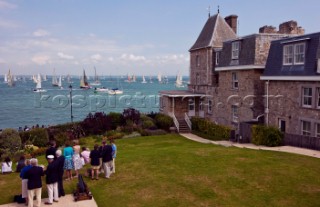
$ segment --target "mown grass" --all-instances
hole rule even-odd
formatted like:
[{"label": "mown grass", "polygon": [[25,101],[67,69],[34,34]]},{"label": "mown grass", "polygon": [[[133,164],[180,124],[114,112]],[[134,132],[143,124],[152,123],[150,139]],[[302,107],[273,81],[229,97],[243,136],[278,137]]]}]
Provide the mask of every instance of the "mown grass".
[{"label": "mown grass", "polygon": [[[93,194],[98,206],[111,206],[118,207],[128,206],[132,207],[139,206],[257,206],[319,206],[320,188],[320,159],[286,153],[266,151],[260,151],[230,147],[229,148],[190,141],[177,135],[167,135],[163,136],[144,137],[117,140],[118,154],[116,161],[116,173],[108,180],[101,177],[100,181],[85,180]],[[20,180],[17,174],[0,175],[0,203],[9,203],[14,195],[20,193]],[[75,188],[76,180],[65,183],[67,193],[71,193]],[[90,148],[94,143],[94,139],[89,138],[85,141]]]}]

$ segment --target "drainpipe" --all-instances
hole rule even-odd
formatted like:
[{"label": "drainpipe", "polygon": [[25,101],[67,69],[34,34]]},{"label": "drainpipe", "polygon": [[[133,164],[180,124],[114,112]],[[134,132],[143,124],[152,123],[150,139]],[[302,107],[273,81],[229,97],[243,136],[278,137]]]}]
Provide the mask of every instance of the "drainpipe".
[{"label": "drainpipe", "polygon": [[209,84],[208,79],[209,81],[209,53],[208,55],[209,49],[207,49],[207,79],[206,84],[208,85]]},{"label": "drainpipe", "polygon": [[268,127],[269,123],[269,80],[267,80],[266,85],[266,97],[267,95],[266,102],[266,106],[265,110],[266,116],[266,124]]},{"label": "drainpipe", "polygon": [[174,96],[173,98],[173,111],[172,109],[173,113],[174,115],[175,113],[175,109],[174,111],[175,107]]}]

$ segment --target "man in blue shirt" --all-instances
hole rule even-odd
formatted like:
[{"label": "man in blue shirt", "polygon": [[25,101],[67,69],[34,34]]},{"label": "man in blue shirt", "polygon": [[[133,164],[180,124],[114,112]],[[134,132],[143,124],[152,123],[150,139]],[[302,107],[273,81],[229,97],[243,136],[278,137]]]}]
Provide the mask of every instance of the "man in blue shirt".
[{"label": "man in blue shirt", "polygon": [[20,173],[20,177],[22,180],[22,198],[25,198],[26,202],[26,205],[28,205],[28,180],[25,176],[26,172],[32,167],[30,163],[30,161],[28,158],[26,161],[26,166],[21,169]]},{"label": "man in blue shirt", "polygon": [[111,138],[110,143],[112,147],[112,156],[113,160],[111,170],[112,173],[115,173],[115,160],[117,152],[117,148],[113,139],[112,140]]}]

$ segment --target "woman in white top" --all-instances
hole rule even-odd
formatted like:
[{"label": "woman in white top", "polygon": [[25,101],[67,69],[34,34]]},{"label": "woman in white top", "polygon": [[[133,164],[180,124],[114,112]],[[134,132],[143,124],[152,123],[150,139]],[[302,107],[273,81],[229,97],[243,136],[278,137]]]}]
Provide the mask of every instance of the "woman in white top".
[{"label": "woman in white top", "polygon": [[3,174],[6,173],[11,173],[12,171],[12,162],[9,157],[6,157],[4,162],[2,162],[2,164],[1,169]]}]

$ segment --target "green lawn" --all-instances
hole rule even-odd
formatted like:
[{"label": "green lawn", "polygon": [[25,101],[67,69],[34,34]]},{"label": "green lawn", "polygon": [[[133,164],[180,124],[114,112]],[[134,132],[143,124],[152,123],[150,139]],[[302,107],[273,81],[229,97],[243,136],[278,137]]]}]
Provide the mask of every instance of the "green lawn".
[{"label": "green lawn", "polygon": [[[277,152],[252,150],[218,146],[193,142],[177,135],[166,135],[164,136],[145,137],[117,140],[118,152],[116,173],[109,180],[101,178],[98,182],[85,179],[99,206],[111,206],[116,207],[133,206],[183,206],[255,206],[305,206],[320,206],[320,159],[292,154]],[[20,180],[17,174],[0,175],[0,204],[10,202],[14,194],[18,194],[20,190]],[[66,184],[67,190],[70,194],[77,184],[75,180]],[[91,148],[95,140],[88,138],[87,143]]]}]

